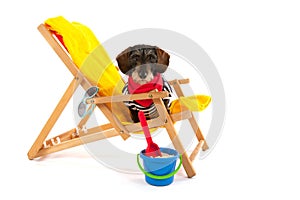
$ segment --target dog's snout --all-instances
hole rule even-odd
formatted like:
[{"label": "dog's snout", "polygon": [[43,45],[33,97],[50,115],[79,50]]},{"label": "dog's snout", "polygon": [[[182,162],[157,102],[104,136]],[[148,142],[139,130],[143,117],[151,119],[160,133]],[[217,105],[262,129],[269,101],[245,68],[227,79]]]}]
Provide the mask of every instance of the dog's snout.
[{"label": "dog's snout", "polygon": [[145,79],[146,78],[148,74],[147,75],[147,71],[143,70],[142,69],[139,73],[139,75],[141,79]]}]

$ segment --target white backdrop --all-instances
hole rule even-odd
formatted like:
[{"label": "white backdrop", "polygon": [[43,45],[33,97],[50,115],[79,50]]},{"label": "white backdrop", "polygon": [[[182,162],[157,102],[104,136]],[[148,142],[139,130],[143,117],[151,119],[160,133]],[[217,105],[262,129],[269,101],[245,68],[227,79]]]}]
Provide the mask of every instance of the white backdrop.
[{"label": "white backdrop", "polygon": [[[300,47],[299,6],[296,1],[196,1],[192,2],[174,1],[87,1],[13,1],[0,2],[0,13],[1,35],[0,39],[1,63],[1,77],[0,81],[2,113],[1,141],[0,150],[2,158],[0,176],[1,189],[0,198],[5,199],[23,198],[28,199],[99,199],[109,196],[113,198],[150,199],[157,198],[186,198],[188,194],[192,198],[215,199],[261,199],[265,198],[300,199],[298,190],[300,177],[299,168],[299,128],[298,124],[300,107],[298,68],[300,63],[299,58]],[[123,174],[102,166],[89,155],[83,147],[67,150],[36,161],[27,161],[27,152],[39,133],[72,77],[65,67],[35,28],[46,19],[61,15],[72,21],[78,21],[89,26],[100,41],[104,41],[117,34],[134,29],[151,27],[169,29],[183,34],[195,41],[206,51],[216,65],[224,84],[227,102],[226,119],[221,138],[212,153],[203,160],[196,160],[195,165],[198,175],[192,179],[187,179],[182,169],[172,185],[161,188],[149,186],[145,183],[141,174]],[[53,131],[73,128],[72,107],[68,106],[60,121]]]}]

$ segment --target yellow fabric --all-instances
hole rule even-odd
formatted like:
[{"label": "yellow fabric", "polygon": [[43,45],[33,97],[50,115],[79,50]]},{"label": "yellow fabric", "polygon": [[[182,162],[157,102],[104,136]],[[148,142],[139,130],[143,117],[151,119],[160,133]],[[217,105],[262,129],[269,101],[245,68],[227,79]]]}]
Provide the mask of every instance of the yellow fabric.
[{"label": "yellow fabric", "polygon": [[[99,87],[99,94],[102,96],[110,96],[115,95],[122,94],[122,88],[124,87],[124,83],[117,69],[113,64],[112,61],[104,48],[97,39],[93,33],[88,27],[77,22],[71,22],[67,21],[64,17],[60,16],[59,17],[51,18],[47,19],[45,22],[49,27],[52,30],[56,32],[63,37],[64,43],[74,63],[78,66],[80,70],[91,82]],[[131,121],[130,117],[124,104],[121,102],[119,103],[107,104],[115,115],[121,121]]]},{"label": "yellow fabric", "polygon": [[195,95],[193,96],[183,97],[179,97],[179,99],[175,100],[171,103],[170,110],[171,114],[178,113],[182,111],[184,107],[191,111],[202,111],[208,106],[211,101],[211,97],[210,96],[202,95]]},{"label": "yellow fabric", "polygon": [[83,62],[86,58],[100,43],[89,28],[77,22],[71,22],[67,21],[64,17],[60,16],[59,17],[51,18],[47,19],[45,22],[50,28],[50,29],[55,31],[60,34],[63,38],[64,43],[68,50],[71,56],[73,61],[77,66],[81,66]]},{"label": "yellow fabric", "polygon": [[105,50],[93,33],[88,27],[77,22],[71,22],[67,21],[64,17],[60,16],[58,17],[46,19],[45,24],[50,25],[50,29],[55,31],[63,37],[64,44],[67,48],[74,63],[78,66],[80,70],[92,83],[96,83],[100,90],[100,94],[103,96],[110,96],[114,94],[121,94],[124,83],[122,84],[121,77],[117,69],[113,64],[110,58]]},{"label": "yellow fabric", "polygon": [[[91,81],[96,83],[99,88],[99,92],[100,96],[111,96],[118,95],[122,94],[122,90],[125,85],[117,69],[113,64],[110,58],[101,44],[95,50],[91,52],[80,68],[80,71]],[[116,102],[112,103],[107,103],[107,105],[118,119],[122,122],[126,122],[131,121],[130,115],[127,108],[123,102]]]},{"label": "yellow fabric", "polygon": [[122,89],[125,85],[117,69],[113,64],[102,45],[99,45],[94,51],[90,53],[88,57],[80,68],[80,71],[91,81],[96,83],[99,88],[99,92],[101,96],[111,96],[115,95],[122,94]]}]

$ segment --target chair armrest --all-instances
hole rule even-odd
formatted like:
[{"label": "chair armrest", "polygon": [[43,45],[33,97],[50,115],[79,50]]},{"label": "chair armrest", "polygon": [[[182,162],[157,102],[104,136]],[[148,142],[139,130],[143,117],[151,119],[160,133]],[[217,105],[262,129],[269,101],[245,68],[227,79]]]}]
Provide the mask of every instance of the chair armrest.
[{"label": "chair armrest", "polygon": [[188,79],[178,79],[180,80],[177,79],[173,79],[175,80],[168,81],[170,85],[172,85],[177,84],[177,80],[178,82],[180,84],[187,84],[191,81]]},{"label": "chair armrest", "polygon": [[88,99],[86,101],[87,104],[99,104],[117,102],[129,101],[138,100],[153,99],[160,98],[164,98],[169,96],[169,93],[165,91],[159,91],[161,92],[154,91],[150,91],[152,92],[136,94],[120,95],[112,96],[100,97],[96,97]]}]

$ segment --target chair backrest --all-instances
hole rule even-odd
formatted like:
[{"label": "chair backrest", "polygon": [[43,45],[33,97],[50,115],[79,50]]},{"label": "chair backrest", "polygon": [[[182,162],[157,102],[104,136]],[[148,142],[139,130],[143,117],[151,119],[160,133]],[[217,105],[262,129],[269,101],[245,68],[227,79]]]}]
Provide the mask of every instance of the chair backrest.
[{"label": "chair backrest", "polygon": [[[125,84],[116,66],[115,66],[104,48],[97,39],[93,33],[88,27],[77,22],[70,22],[60,16],[59,17],[46,19],[45,23],[49,30],[54,34],[61,44],[61,45],[69,54],[73,61],[80,71],[92,84],[99,87],[99,96],[107,96],[120,95]],[[122,102],[112,103],[107,104],[110,109],[121,122],[131,122],[126,106]]]},{"label": "chair backrest", "polygon": [[122,79],[116,67],[114,66],[112,61],[104,48],[97,39],[92,31],[88,27],[77,22],[70,22],[61,16],[53,18],[50,18],[45,21],[45,23],[48,27],[55,35],[61,43],[66,49],[69,53],[73,61],[78,67],[83,74],[94,84],[99,86],[101,96],[111,96],[115,94],[121,94],[124,84]]}]

